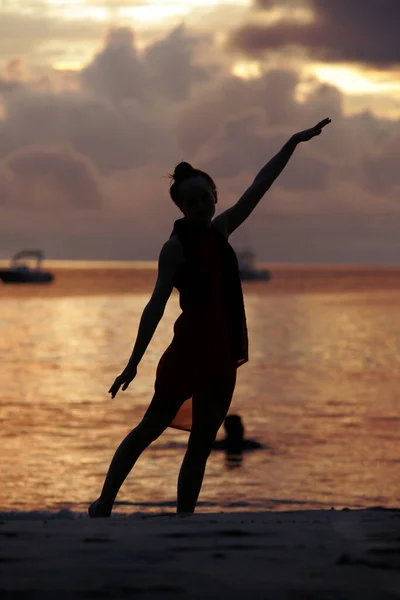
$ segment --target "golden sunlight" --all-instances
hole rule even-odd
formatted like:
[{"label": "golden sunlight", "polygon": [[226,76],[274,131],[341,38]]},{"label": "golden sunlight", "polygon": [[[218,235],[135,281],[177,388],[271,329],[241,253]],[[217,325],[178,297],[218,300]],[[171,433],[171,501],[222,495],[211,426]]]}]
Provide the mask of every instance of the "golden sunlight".
[{"label": "golden sunlight", "polygon": [[74,60],[59,60],[61,61],[56,61],[52,63],[52,68],[56,70],[66,71],[70,70],[71,71],[77,71],[83,68],[84,63],[80,60],[72,61]]},{"label": "golden sunlight", "polygon": [[186,4],[170,4],[172,5],[159,6],[153,5],[121,8],[119,13],[121,17],[130,17],[136,25],[145,24],[159,24],[163,22],[167,19],[184,17],[191,12],[191,6]]},{"label": "golden sunlight", "polygon": [[104,7],[98,6],[86,6],[75,1],[73,5],[68,4],[64,4],[57,9],[57,15],[67,19],[75,20],[84,19],[89,19],[95,21],[107,21],[110,17],[110,10]]},{"label": "golden sunlight", "polygon": [[258,24],[264,24],[271,26],[281,21],[294,21],[299,24],[303,25],[312,23],[315,18],[314,14],[311,8],[304,6],[292,7],[294,6],[274,6],[269,10],[258,11],[254,13],[254,21]]},{"label": "golden sunlight", "polygon": [[168,0],[147,0],[147,2],[143,2],[141,6],[135,6],[133,5],[120,8],[119,13],[120,17],[127,17],[132,18],[135,24],[140,27],[140,25],[159,25],[166,21],[179,18],[183,18],[196,11],[219,6],[224,5],[232,5],[249,7],[251,4],[251,0],[175,0],[173,3]]},{"label": "golden sunlight", "polygon": [[57,11],[57,14],[69,19],[91,19],[103,21],[118,17],[132,19],[138,26],[152,24],[157,25],[170,18],[182,18],[196,10],[211,8],[223,5],[230,5],[251,7],[251,0],[176,0],[172,3],[168,0],[144,0],[140,4],[132,0],[132,3],[124,2],[122,6],[117,3],[108,4],[106,0],[93,3],[89,6],[85,0],[52,0],[44,0],[47,5]]},{"label": "golden sunlight", "polygon": [[370,78],[365,74],[354,68],[349,67],[318,64],[309,68],[309,73],[316,75],[319,80],[334,85],[342,91],[349,94],[374,94],[387,93],[396,90],[400,90],[400,82],[391,80],[388,77],[382,81]]},{"label": "golden sunlight", "polygon": [[255,79],[260,77],[262,73],[261,67],[260,67],[259,63],[255,62],[238,62],[233,66],[232,70],[232,74],[242,79]]}]

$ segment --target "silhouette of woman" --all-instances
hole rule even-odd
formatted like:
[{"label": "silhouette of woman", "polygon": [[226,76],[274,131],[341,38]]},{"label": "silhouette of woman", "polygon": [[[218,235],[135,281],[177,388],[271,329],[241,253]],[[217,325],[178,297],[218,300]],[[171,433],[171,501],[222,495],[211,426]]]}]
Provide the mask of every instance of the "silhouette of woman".
[{"label": "silhouette of woman", "polygon": [[147,411],[139,424],[127,435],[118,448],[112,460],[99,498],[92,503],[88,510],[90,517],[109,517],[120,487],[141,453],[170,426],[190,431],[187,449],[178,478],[177,513],[194,513],[201,487],[206,465],[219,429],[228,411],[235,386],[237,368],[248,360],[247,329],[237,258],[228,240],[230,234],[244,222],[285,167],[298,144],[318,136],[331,119],[325,119],[312,128],[293,135],[277,154],[262,168],[251,185],[237,203],[213,219],[218,198],[215,183],[209,175],[185,162],[180,163],[175,169],[169,195],[185,216],[175,222],[170,238],[162,247],[159,258],[157,281],[150,300],[143,312],[134,349],[125,369],[116,379],[109,391],[113,399],[121,387],[125,391],[137,374],[137,367],[150,342],[174,287],[179,291],[182,312],[175,323],[173,340],[162,356],[157,367],[154,394]]}]

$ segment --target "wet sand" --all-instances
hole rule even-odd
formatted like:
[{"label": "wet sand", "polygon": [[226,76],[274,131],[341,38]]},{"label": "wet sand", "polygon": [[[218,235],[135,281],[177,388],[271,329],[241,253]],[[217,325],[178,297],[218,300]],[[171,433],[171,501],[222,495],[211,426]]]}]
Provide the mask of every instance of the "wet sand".
[{"label": "wet sand", "polygon": [[2,520],[0,527],[0,595],[1,599],[86,598],[123,598],[134,597],[150,599],[185,598],[273,600],[277,599],[330,600],[368,599],[385,600],[400,598],[400,510],[377,509],[247,513],[201,514],[179,517],[173,514],[143,515],[97,519]]}]

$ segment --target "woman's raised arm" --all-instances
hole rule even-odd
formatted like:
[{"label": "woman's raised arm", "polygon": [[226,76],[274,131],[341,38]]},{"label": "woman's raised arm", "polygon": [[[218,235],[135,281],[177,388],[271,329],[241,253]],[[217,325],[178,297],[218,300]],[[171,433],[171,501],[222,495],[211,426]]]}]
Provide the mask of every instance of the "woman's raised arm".
[{"label": "woman's raised arm", "polygon": [[313,127],[295,134],[291,137],[277,154],[264,166],[256,176],[250,187],[246,190],[237,203],[216,217],[214,221],[220,225],[229,235],[243,223],[252,212],[262,198],[286,166],[294,151],[299,143],[311,140],[314,137],[320,135],[323,128],[332,121],[328,117]]}]

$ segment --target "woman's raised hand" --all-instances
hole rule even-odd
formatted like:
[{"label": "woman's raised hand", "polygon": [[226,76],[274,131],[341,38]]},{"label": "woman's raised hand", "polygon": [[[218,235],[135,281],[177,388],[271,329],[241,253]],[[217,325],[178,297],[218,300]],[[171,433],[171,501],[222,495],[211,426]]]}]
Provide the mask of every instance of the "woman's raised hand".
[{"label": "woman's raised hand", "polygon": [[303,142],[311,140],[314,137],[320,135],[323,128],[330,123],[331,123],[331,119],[327,118],[318,123],[313,127],[309,129],[296,133],[293,137],[296,142]]},{"label": "woman's raised hand", "polygon": [[137,367],[128,365],[120,375],[116,378],[114,383],[109,390],[109,393],[111,393],[111,397],[114,398],[118,392],[121,386],[123,391],[127,389],[132,380],[136,377],[137,371]]}]

